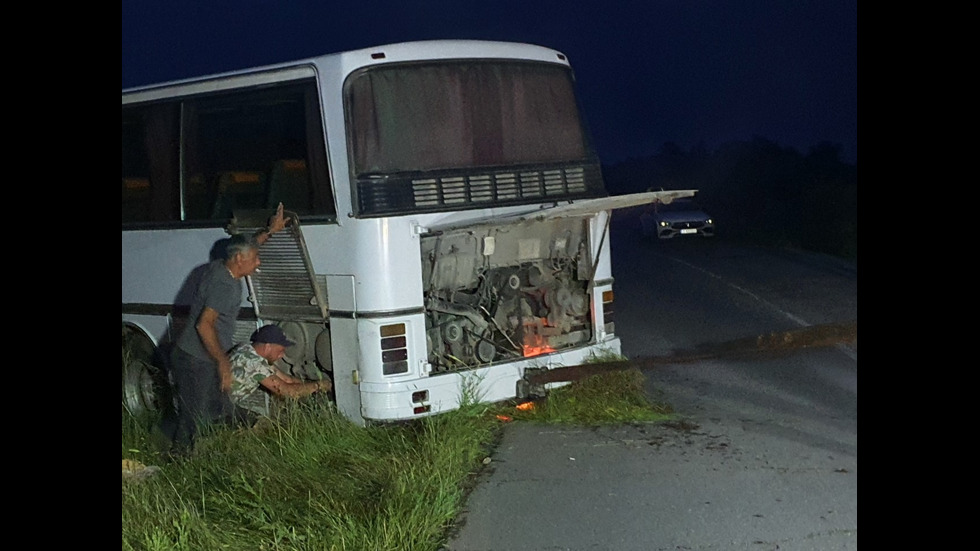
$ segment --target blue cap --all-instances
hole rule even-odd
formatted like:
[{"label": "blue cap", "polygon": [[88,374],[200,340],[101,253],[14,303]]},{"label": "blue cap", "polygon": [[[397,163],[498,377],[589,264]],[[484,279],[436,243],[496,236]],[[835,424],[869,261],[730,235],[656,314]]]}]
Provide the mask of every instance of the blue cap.
[{"label": "blue cap", "polygon": [[289,340],[281,328],[275,325],[265,325],[253,333],[250,339],[253,344],[265,343],[274,344],[278,344],[287,347],[294,346],[295,342]]}]

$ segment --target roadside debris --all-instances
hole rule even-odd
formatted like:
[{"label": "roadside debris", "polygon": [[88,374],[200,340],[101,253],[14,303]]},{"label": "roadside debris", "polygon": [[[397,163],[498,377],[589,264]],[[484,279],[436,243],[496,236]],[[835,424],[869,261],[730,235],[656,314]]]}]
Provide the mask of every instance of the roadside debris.
[{"label": "roadside debris", "polygon": [[154,475],[162,470],[157,466],[147,466],[135,460],[127,459],[122,459],[122,476],[123,480],[128,480],[141,481]]}]

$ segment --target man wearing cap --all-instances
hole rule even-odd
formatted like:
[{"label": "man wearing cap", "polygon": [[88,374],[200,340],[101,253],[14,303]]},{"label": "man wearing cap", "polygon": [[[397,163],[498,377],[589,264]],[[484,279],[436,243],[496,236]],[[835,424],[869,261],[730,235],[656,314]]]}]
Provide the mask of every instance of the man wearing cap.
[{"label": "man wearing cap", "polygon": [[[232,378],[230,393],[231,401],[238,407],[256,413],[263,414],[265,409],[262,388],[279,397],[298,398],[310,395],[319,391],[330,391],[332,386],[329,380],[305,381],[295,378],[278,369],[274,364],[284,356],[286,348],[296,344],[288,339],[280,327],[275,325],[265,325],[252,334],[249,343],[242,343],[233,348],[230,355]],[[238,412],[239,419],[249,417]]]}]

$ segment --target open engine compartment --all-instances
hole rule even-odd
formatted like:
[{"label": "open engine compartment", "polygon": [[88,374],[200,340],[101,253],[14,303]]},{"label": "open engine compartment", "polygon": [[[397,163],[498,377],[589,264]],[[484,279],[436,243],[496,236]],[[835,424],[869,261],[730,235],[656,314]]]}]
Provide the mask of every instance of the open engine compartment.
[{"label": "open engine compartment", "polygon": [[428,356],[434,374],[463,370],[498,362],[530,357],[588,343],[594,338],[589,291],[593,268],[589,251],[587,218],[570,217],[423,234],[421,245]]}]

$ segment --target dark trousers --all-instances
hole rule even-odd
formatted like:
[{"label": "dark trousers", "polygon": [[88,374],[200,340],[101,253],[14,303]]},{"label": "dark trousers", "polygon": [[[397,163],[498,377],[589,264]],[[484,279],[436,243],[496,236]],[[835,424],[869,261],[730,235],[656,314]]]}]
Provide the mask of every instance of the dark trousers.
[{"label": "dark trousers", "polygon": [[204,360],[188,354],[178,347],[174,347],[171,357],[171,366],[177,398],[177,410],[176,421],[172,439],[174,452],[186,452],[193,448],[195,438],[201,427],[210,425],[227,417],[233,410],[229,398],[220,388],[220,378],[216,362],[212,360]]}]

